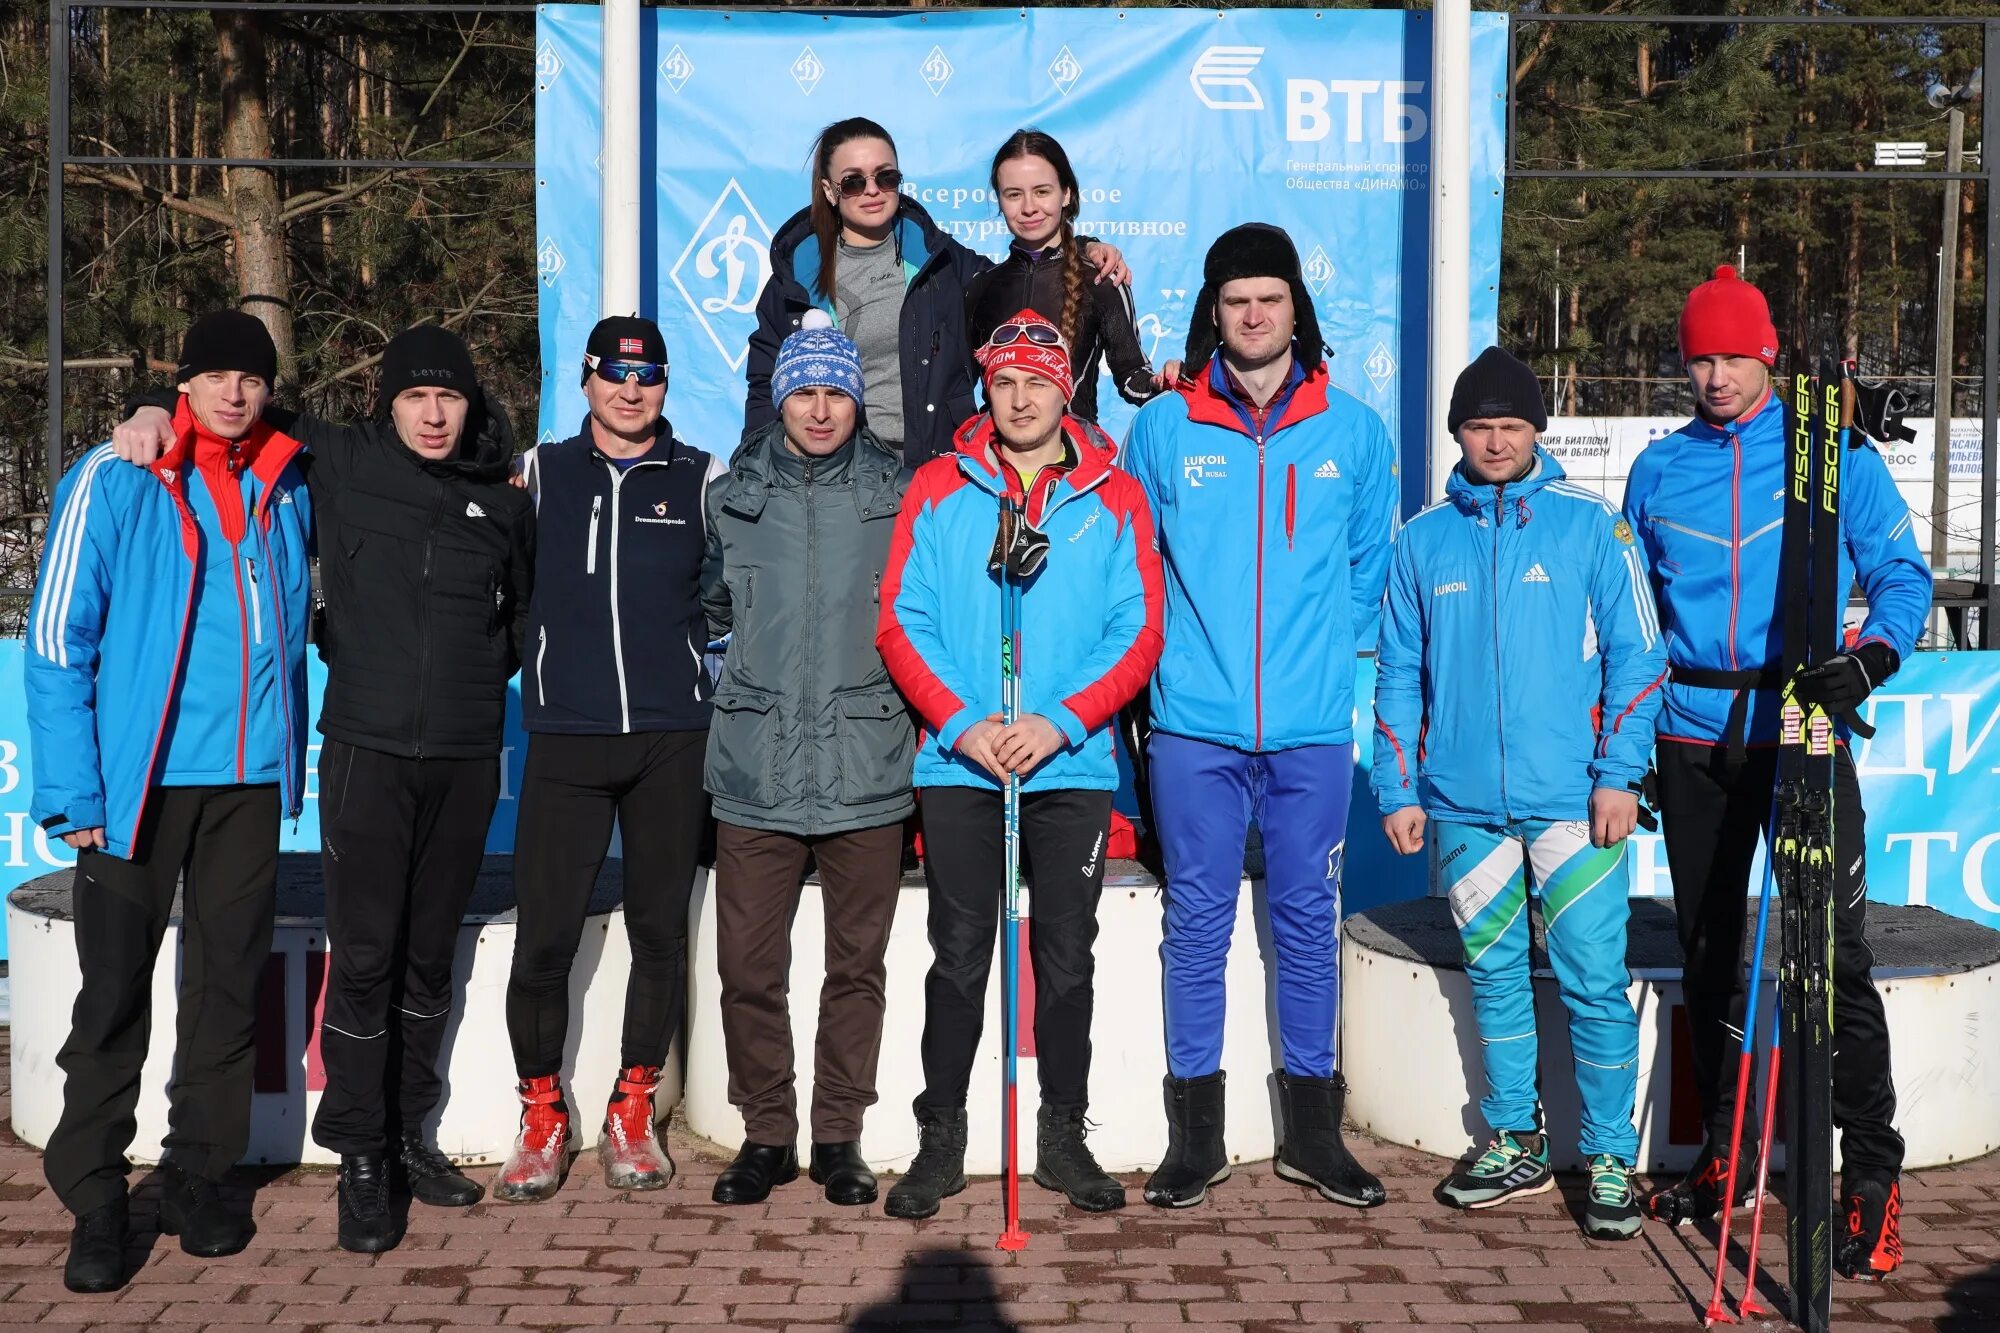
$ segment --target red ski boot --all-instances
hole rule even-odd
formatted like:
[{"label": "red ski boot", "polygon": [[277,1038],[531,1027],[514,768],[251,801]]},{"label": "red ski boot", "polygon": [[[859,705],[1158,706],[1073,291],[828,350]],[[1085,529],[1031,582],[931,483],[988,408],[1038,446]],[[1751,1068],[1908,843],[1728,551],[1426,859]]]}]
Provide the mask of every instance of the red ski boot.
[{"label": "red ski boot", "polygon": [[528,1202],[545,1200],[557,1193],[569,1160],[574,1156],[572,1126],[558,1076],[547,1076],[525,1080],[517,1087],[522,1106],[521,1127],[514,1147],[495,1180],[492,1196],[505,1202]]},{"label": "red ski boot", "polygon": [[654,1099],[660,1076],[659,1067],[633,1066],[622,1070],[608,1106],[598,1148],[607,1185],[614,1190],[652,1190],[664,1188],[674,1176],[674,1165],[656,1138]]},{"label": "red ski boot", "polygon": [[1903,1257],[1900,1235],[1900,1180],[1863,1176],[1843,1182],[1842,1197],[1846,1209],[1847,1235],[1839,1242],[1834,1263],[1841,1275],[1878,1283],[1898,1269]]}]

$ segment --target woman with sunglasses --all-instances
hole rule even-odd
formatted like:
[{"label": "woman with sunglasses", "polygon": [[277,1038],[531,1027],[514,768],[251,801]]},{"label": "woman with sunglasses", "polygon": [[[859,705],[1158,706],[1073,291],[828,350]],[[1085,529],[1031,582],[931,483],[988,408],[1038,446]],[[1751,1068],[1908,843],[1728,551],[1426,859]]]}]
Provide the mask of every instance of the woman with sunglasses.
[{"label": "woman with sunglasses", "polygon": [[994,156],[988,180],[1013,240],[1001,264],[974,277],[967,288],[968,334],[973,346],[983,345],[1002,321],[1026,307],[1054,324],[1071,350],[1077,374],[1070,415],[1095,422],[1099,360],[1109,359],[1116,392],[1137,407],[1162,388],[1139,343],[1129,286],[1097,280],[1099,273],[1074,230],[1082,196],[1074,170],[1058,140],[1036,129],[1021,129],[1010,136]]},{"label": "woman with sunglasses", "polygon": [[656,1087],[685,1003],[686,919],[708,807],[702,780],[714,689],[701,658],[708,637],[699,594],[706,556],[703,507],[710,484],[726,470],[712,455],[677,440],[664,416],[668,353],[659,328],[648,318],[617,317],[600,320],[587,341],[581,373],[589,414],[577,436],[528,451],[522,477],[536,501],[536,578],[521,680],[524,727],[530,737],[518,812],[514,866],[519,926],[505,1004],[522,1112],[518,1142],[494,1182],[494,1197],[511,1203],[546,1199],[557,1191],[572,1150],[571,1114],[560,1079],[569,1022],[570,977],[593,890],[616,819],[625,857],[624,919],[631,952],[618,1071],[598,1140],[606,1184],[614,1190],[662,1189],[675,1171],[654,1133]]},{"label": "woman with sunglasses", "polygon": [[[758,325],[749,342],[745,434],[780,418],[769,387],[777,351],[810,308],[824,309],[859,349],[866,388],[865,423],[873,435],[902,452],[911,466],[952,453],[952,433],[975,412],[971,357],[965,322],[967,284],[994,264],[943,232],[916,201],[900,194],[904,179],[890,133],[873,120],[856,116],[825,127],[814,146],[812,202],[781,227],[770,248],[771,273],[758,304]],[[1117,249],[1094,241],[1089,248],[1100,274],[1112,280],[1128,277]]]}]

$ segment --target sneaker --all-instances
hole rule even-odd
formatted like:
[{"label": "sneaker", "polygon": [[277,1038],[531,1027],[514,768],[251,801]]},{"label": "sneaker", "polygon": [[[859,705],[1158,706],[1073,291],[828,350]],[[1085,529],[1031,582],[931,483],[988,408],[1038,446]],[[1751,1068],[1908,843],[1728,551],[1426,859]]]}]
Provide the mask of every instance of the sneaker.
[{"label": "sneaker", "polygon": [[[1687,1174],[1675,1184],[1654,1190],[1641,1199],[1641,1211],[1657,1220],[1677,1227],[1714,1219],[1720,1213],[1728,1174],[1728,1148],[1710,1139]],[[1754,1135],[1744,1137],[1736,1175],[1736,1207],[1743,1207],[1754,1199],[1759,1162],[1758,1145]]]},{"label": "sneaker", "polygon": [[342,1154],[337,1179],[337,1242],[343,1250],[359,1253],[378,1253],[397,1248],[403,1233],[392,1201],[390,1165],[385,1153]]},{"label": "sneaker", "polygon": [[1439,1190],[1445,1202],[1463,1209],[1484,1209],[1514,1198],[1543,1193],[1554,1187],[1554,1177],[1549,1165],[1546,1134],[1501,1130],[1475,1162],[1445,1180]]},{"label": "sneaker", "polygon": [[484,1187],[470,1179],[438,1149],[430,1145],[420,1133],[406,1131],[400,1138],[396,1165],[404,1186],[414,1199],[431,1207],[468,1207],[478,1203],[484,1197]]},{"label": "sneaker", "polygon": [[1843,1181],[1842,1196],[1846,1209],[1847,1229],[1836,1250],[1835,1267],[1844,1276],[1878,1283],[1899,1268],[1903,1256],[1900,1235],[1900,1179],[1861,1177]]},{"label": "sneaker", "polygon": [[1642,1230],[1643,1218],[1633,1180],[1633,1168],[1611,1154],[1599,1154],[1590,1158],[1588,1165],[1588,1190],[1583,1216],[1583,1230],[1592,1239],[1610,1240],[1632,1239]]}]

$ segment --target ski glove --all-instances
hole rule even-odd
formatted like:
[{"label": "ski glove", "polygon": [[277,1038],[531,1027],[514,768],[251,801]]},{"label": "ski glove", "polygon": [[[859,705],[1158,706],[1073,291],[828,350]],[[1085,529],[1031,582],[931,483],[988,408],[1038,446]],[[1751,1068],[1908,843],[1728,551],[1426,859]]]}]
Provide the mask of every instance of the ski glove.
[{"label": "ski glove", "polygon": [[1800,674],[1794,694],[1801,703],[1818,706],[1836,716],[1850,713],[1857,709],[1872,690],[1900,667],[1900,655],[1887,644],[1870,640]]},{"label": "ski glove", "polygon": [[1049,553],[1049,539],[1045,533],[1033,527],[1015,504],[1005,504],[1001,507],[999,528],[988,561],[988,572],[998,577],[1003,574],[1024,583],[1040,570]]}]

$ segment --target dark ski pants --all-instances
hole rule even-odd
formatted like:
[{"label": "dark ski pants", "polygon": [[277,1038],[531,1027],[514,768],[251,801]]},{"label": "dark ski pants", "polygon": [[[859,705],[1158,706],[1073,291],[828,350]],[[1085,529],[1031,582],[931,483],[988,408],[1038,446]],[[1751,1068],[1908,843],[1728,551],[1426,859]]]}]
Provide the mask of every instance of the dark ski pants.
[{"label": "dark ski pants", "polygon": [[[1003,797],[994,789],[931,786],[919,795],[929,899],[928,932],[935,959],[926,977],[922,1056],[926,1085],[916,1102],[919,1109],[949,1110],[965,1106],[983,1020],[988,981],[1005,902]],[[1113,793],[1084,789],[1024,793],[1021,799],[1021,850],[1025,881],[1030,882],[1030,946],[1035,992],[1033,1023],[1043,1104],[1081,1108],[1087,1104],[1097,910],[1103,879]]]},{"label": "dark ski pants", "polygon": [[444,1094],[439,1062],[450,1016],[454,958],[459,932],[481,865],[486,835],[498,794],[499,759],[405,759],[328,738],[320,752],[319,787],[329,958],[320,1040],[327,1085],[312,1127],[317,1144],[345,1156],[384,1151],[397,1133],[419,1131]]},{"label": "dark ski pants", "polygon": [[793,1039],[788,1002],[792,927],[809,852],[816,862],[823,904],[825,959],[815,1041],[812,1139],[818,1144],[858,1141],[865,1109],[877,1101],[876,1076],[885,1008],[885,954],[901,889],[902,823],[811,838],[722,822],[717,829],[715,904],[722,1021],[731,1101],[743,1114],[747,1141],[768,1146],[791,1146],[798,1136]]},{"label": "dark ski pants", "polygon": [[[1757,841],[1770,816],[1776,764],[1775,749],[1751,749],[1742,765],[1730,767],[1724,747],[1663,739],[1656,745],[1660,809],[1685,962],[1684,987],[1697,1088],[1710,1141],[1727,1145],[1732,1124],[1745,1000],[1742,954],[1745,931],[1756,907],[1749,876]],[[1850,753],[1841,745],[1835,765],[1834,1003],[1833,1118],[1840,1129],[1845,1170],[1893,1174],[1901,1168],[1905,1144],[1893,1125],[1896,1107],[1884,1006],[1872,980],[1873,956],[1865,940],[1866,890],[1864,818],[1858,781]],[[1775,896],[1766,948],[1768,965],[1775,966],[1780,937]],[[1745,1107],[1745,1125],[1756,1124],[1754,1101]],[[1768,1020],[1768,998],[1759,1027]]]},{"label": "dark ski pants", "polygon": [[610,844],[614,815],[621,835],[624,871],[623,915],[633,962],[627,982],[620,1066],[662,1066],[686,1008],[686,919],[709,806],[702,782],[707,730],[611,735],[533,734],[529,741],[516,834],[515,880],[518,909],[517,939],[507,992],[506,1016],[517,1073],[522,1080],[559,1074],[570,1020],[570,977],[598,875]]},{"label": "dark ski pants", "polygon": [[271,949],[281,806],[276,784],[153,788],[130,860],[87,849],[78,855],[73,894],[74,926],[81,980],[70,1033],[56,1060],[66,1075],[63,1110],[45,1151],[44,1170],[53,1191],[71,1213],[83,1214],[124,1195],[143,1067],[150,1039],[150,1003],[155,963],[184,870],[176,1055],[171,1081],[166,1157],[189,1172],[218,1180],[242,1157],[249,1139],[257,987]]}]

